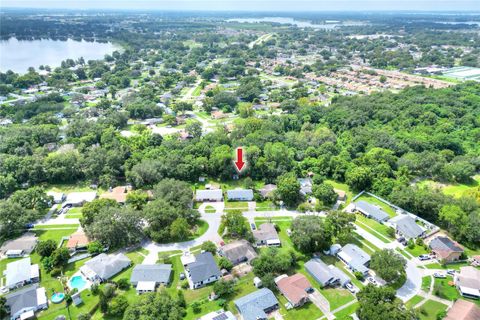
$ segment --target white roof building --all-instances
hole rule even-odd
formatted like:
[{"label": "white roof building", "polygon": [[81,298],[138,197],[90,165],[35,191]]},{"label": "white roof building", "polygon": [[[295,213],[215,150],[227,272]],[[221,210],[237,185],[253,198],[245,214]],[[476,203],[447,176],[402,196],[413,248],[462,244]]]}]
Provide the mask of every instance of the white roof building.
[{"label": "white roof building", "polygon": [[19,287],[32,282],[38,281],[39,277],[39,268],[38,264],[31,265],[31,260],[29,257],[9,263],[8,262],[6,269],[4,273],[6,277],[6,281],[5,285],[9,288],[14,288]]}]

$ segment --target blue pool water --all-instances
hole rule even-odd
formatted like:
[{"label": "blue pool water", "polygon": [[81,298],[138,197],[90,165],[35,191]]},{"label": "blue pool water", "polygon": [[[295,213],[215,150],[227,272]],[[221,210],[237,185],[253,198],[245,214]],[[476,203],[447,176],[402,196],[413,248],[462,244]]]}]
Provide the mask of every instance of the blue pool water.
[{"label": "blue pool water", "polygon": [[72,289],[75,288],[79,290],[79,291],[84,288],[87,283],[83,276],[78,275],[71,278],[69,282],[70,286]]},{"label": "blue pool water", "polygon": [[59,303],[63,301],[65,297],[64,293],[54,293],[51,298],[51,301],[54,303]]}]

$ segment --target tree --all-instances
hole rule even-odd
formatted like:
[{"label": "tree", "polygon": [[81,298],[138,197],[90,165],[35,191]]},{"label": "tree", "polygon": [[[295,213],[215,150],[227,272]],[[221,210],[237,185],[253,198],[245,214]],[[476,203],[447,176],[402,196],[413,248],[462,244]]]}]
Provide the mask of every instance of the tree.
[{"label": "tree", "polygon": [[39,241],[35,249],[38,254],[42,257],[50,257],[57,247],[57,245],[55,241],[51,239],[50,239],[43,241]]},{"label": "tree", "polygon": [[111,199],[103,199],[99,198],[101,199],[96,199],[92,201],[85,204],[82,209],[82,217],[80,220],[81,225],[85,228],[87,226],[93,223],[94,221],[99,215],[102,210],[106,208],[118,208],[119,206],[115,200]]},{"label": "tree", "polygon": [[401,300],[396,298],[396,291],[389,286],[377,287],[370,284],[365,287],[356,295],[359,302],[359,307],[356,312],[358,317],[362,320],[381,320],[385,319],[408,320],[416,320],[417,318],[415,312],[406,308]]},{"label": "tree", "polygon": [[141,295],[137,301],[128,307],[124,315],[123,320],[153,319],[160,320],[179,320],[183,319],[186,310],[166,292],[163,291],[159,293],[149,293]]},{"label": "tree", "polygon": [[281,200],[288,206],[295,206],[299,202],[301,198],[300,191],[300,184],[297,179],[295,174],[293,172],[289,172],[282,175],[277,179],[277,188],[274,192],[274,198]]},{"label": "tree", "polygon": [[52,258],[52,262],[55,267],[61,267],[65,266],[70,258],[70,254],[67,248],[63,247],[62,247],[55,249],[51,256]]},{"label": "tree", "polygon": [[281,251],[276,248],[269,247],[264,251],[262,251],[260,255],[252,261],[253,270],[256,275],[260,277],[264,276],[267,274],[281,274],[287,272],[296,262],[294,253],[290,251]]},{"label": "tree", "polygon": [[234,291],[234,282],[232,281],[228,281],[221,279],[220,280],[214,283],[213,289],[216,295],[220,297],[225,297],[232,294]]},{"label": "tree", "polygon": [[330,206],[334,204],[336,201],[338,197],[337,193],[335,192],[333,187],[332,186],[328,184],[323,183],[319,185],[314,185],[313,190],[313,195],[319,200],[326,206]]},{"label": "tree", "polygon": [[217,250],[217,248],[214,242],[210,241],[204,241],[201,246],[201,250],[205,251],[210,252],[215,255]]},{"label": "tree", "polygon": [[398,279],[405,273],[406,261],[401,255],[397,254],[394,250],[390,249],[385,249],[380,251],[376,251],[371,257],[370,266],[380,277],[388,283],[393,283]]},{"label": "tree", "polygon": [[186,209],[190,207],[192,202],[193,194],[192,190],[189,184],[185,182],[173,179],[162,179],[159,183],[155,185],[153,189],[153,193],[154,199],[162,199],[171,205],[177,207]]},{"label": "tree", "polygon": [[330,211],[327,215],[325,222],[326,227],[332,235],[332,242],[338,243],[344,245],[350,243],[354,240],[354,233],[355,227],[354,223],[356,219],[356,215],[340,211]]},{"label": "tree", "polygon": [[172,239],[182,240],[186,240],[190,235],[190,228],[188,223],[186,219],[180,217],[175,220],[172,223],[170,227],[170,235]]},{"label": "tree", "polygon": [[0,319],[2,319],[8,315],[6,302],[6,298],[4,296],[0,296]]},{"label": "tree", "polygon": [[355,190],[360,190],[358,191],[364,190],[369,188],[371,184],[372,173],[369,167],[359,167],[355,166],[347,170],[345,174],[345,180],[348,185]]},{"label": "tree", "polygon": [[142,210],[144,206],[148,201],[148,194],[145,192],[141,190],[135,190],[133,191],[128,193],[126,199],[126,203],[136,210]]},{"label": "tree", "polygon": [[79,320],[89,320],[91,319],[91,315],[88,313],[80,313],[80,315],[79,313],[77,317],[78,319]]},{"label": "tree", "polygon": [[93,241],[89,243],[87,247],[88,253],[92,254],[93,255],[99,254],[102,252],[103,252],[104,247],[103,246],[99,241]]},{"label": "tree", "polygon": [[129,304],[128,305],[128,301],[124,295],[119,295],[115,297],[109,302],[108,309],[108,315],[115,317],[122,317]]},{"label": "tree", "polygon": [[311,253],[327,249],[331,246],[333,233],[322,218],[318,216],[300,216],[295,218],[292,224],[292,231],[291,238],[293,243],[298,250],[304,253]]},{"label": "tree", "polygon": [[222,222],[227,230],[228,234],[234,237],[240,238],[244,238],[248,233],[249,235],[250,230],[248,226],[248,222],[241,212],[236,210],[228,211],[226,215],[222,215]]},{"label": "tree", "polygon": [[185,129],[187,133],[191,135],[193,138],[197,138],[201,137],[202,133],[202,125],[199,121],[193,120],[192,120],[188,122]]},{"label": "tree", "polygon": [[231,261],[224,257],[222,257],[218,260],[218,264],[221,269],[225,269],[229,271],[233,268],[233,265]]}]

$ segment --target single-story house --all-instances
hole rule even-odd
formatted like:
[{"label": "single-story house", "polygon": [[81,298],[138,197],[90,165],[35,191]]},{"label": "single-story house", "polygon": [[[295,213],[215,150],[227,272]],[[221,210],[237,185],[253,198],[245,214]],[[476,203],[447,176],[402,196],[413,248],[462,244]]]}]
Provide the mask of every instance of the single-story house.
[{"label": "single-story house", "polygon": [[312,190],[313,182],[311,178],[298,178],[297,180],[300,184],[300,193],[304,196],[305,196],[312,193]]},{"label": "single-story house", "polygon": [[464,250],[458,243],[445,236],[438,236],[430,241],[429,246],[432,252],[438,260],[442,260],[446,262],[451,262],[459,260]]},{"label": "single-story house", "polygon": [[75,207],[79,207],[84,205],[85,203],[93,201],[97,196],[97,192],[91,191],[93,192],[73,192],[68,194],[65,200],[62,205],[62,207],[68,206],[69,205]]},{"label": "single-story house", "polygon": [[309,301],[308,294],[310,292],[313,290],[311,285],[307,278],[303,274],[297,273],[289,277],[285,275],[276,278],[275,282],[279,290],[285,297],[288,301],[291,307],[298,307]]},{"label": "single-story house", "polygon": [[355,210],[359,212],[368,218],[374,219],[375,220],[379,222],[383,222],[388,220],[389,219],[389,215],[384,211],[380,208],[376,206],[365,201],[362,200],[354,203],[355,207]]},{"label": "single-story house", "polygon": [[454,282],[461,295],[468,298],[476,299],[480,299],[480,270],[474,267],[470,266],[460,267],[460,272],[455,274],[454,278]]},{"label": "single-story house", "polygon": [[223,193],[221,189],[216,189],[212,190],[198,190],[196,191],[196,195],[195,197],[196,201],[222,201],[223,199]]},{"label": "single-story house", "polygon": [[280,246],[281,244],[278,234],[273,223],[264,223],[258,226],[258,228],[252,232],[257,246],[261,246],[265,245],[270,246]]},{"label": "single-story house", "polygon": [[71,251],[82,251],[86,250],[89,243],[89,239],[83,230],[79,230],[71,235],[70,236],[67,242],[66,247]]},{"label": "single-story house", "polygon": [[17,288],[32,283],[38,282],[40,278],[39,264],[32,265],[30,257],[22,259],[7,264],[4,273],[6,277],[6,281],[5,286],[11,289]]},{"label": "single-story house", "polygon": [[64,193],[60,192],[48,191],[47,194],[48,196],[52,196],[53,200],[53,201],[55,204],[59,204],[63,202],[64,201],[66,197]]},{"label": "single-story house", "polygon": [[425,234],[426,229],[422,227],[416,223],[415,219],[408,215],[399,215],[390,219],[389,221],[395,228],[396,232],[399,236],[403,237],[408,240],[409,239],[413,239],[421,237]]},{"label": "single-story house", "polygon": [[136,287],[137,293],[154,292],[157,286],[158,285],[166,285],[169,283],[172,271],[172,267],[171,264],[157,264],[149,265],[141,264],[135,266],[132,271],[130,282]]},{"label": "single-story house", "polygon": [[227,244],[218,249],[218,254],[226,258],[230,261],[235,265],[245,262],[249,262],[258,256],[251,244],[247,241],[242,239],[243,240],[237,240]]},{"label": "single-story house", "polygon": [[[35,247],[38,241],[37,237],[34,233],[28,232],[15,239],[6,241],[3,244],[0,248],[0,253],[5,255],[8,257],[16,258],[20,256],[27,255],[31,254]],[[21,255],[18,254],[21,253]]]},{"label": "single-story house", "polygon": [[110,188],[108,192],[104,193],[99,197],[102,199],[109,199],[114,200],[118,203],[121,204],[125,204],[126,202],[128,192],[131,190],[131,187],[123,186],[119,186],[114,188]]},{"label": "single-story house", "polygon": [[337,253],[337,257],[345,263],[349,268],[355,272],[360,272],[363,274],[367,274],[369,270],[368,266],[371,258],[368,254],[356,245],[354,244],[347,244]]},{"label": "single-story house", "polygon": [[227,190],[227,199],[230,201],[251,201],[254,199],[253,190],[251,189],[236,189],[232,190]]},{"label": "single-story house", "polygon": [[323,262],[320,258],[313,258],[306,263],[305,264],[305,269],[322,287],[339,285],[344,286],[350,282],[350,278],[342,271],[333,265],[328,265]]},{"label": "single-story house", "polygon": [[461,299],[458,299],[448,311],[446,316],[443,320],[476,320],[480,319],[480,308],[475,303]]},{"label": "single-story house", "polygon": [[81,273],[92,282],[102,282],[109,279],[118,273],[127,268],[131,265],[130,259],[122,253],[109,255],[102,253],[88,261],[80,268]]},{"label": "single-story house", "polygon": [[191,289],[196,289],[204,286],[208,284],[216,281],[220,279],[221,273],[211,252],[203,252],[194,256],[195,261],[187,264],[185,268],[190,286]]},{"label": "single-story house", "polygon": [[244,320],[260,320],[267,319],[267,314],[279,308],[279,303],[272,291],[266,288],[263,288],[240,298],[234,301],[234,303]]},{"label": "single-story house", "polygon": [[10,320],[23,319],[27,319],[33,316],[36,311],[47,309],[48,307],[46,292],[45,288],[41,287],[38,287],[38,283],[15,291],[5,296],[6,300],[6,305],[10,314]]},{"label": "single-story house", "polygon": [[258,190],[260,194],[261,194],[263,198],[267,198],[271,196],[272,196],[273,192],[277,189],[277,185],[273,184],[265,184],[264,187]]},{"label": "single-story house", "polygon": [[222,309],[220,310],[211,312],[197,319],[200,320],[237,320],[237,318],[229,311],[225,311]]}]

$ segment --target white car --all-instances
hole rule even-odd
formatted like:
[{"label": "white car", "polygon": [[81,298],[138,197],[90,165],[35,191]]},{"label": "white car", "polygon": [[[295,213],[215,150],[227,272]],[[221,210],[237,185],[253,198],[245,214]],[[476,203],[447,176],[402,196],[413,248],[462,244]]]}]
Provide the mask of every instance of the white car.
[{"label": "white car", "polygon": [[437,273],[435,273],[432,275],[436,278],[446,278],[446,275],[445,274],[436,272]]},{"label": "white car", "polygon": [[431,256],[427,254],[423,254],[421,255],[417,258],[421,261],[430,260],[431,258]]},{"label": "white car", "polygon": [[355,288],[351,283],[347,283],[345,286],[347,290],[348,290],[352,293],[355,293],[356,292]]}]

